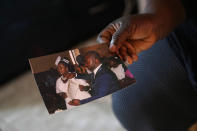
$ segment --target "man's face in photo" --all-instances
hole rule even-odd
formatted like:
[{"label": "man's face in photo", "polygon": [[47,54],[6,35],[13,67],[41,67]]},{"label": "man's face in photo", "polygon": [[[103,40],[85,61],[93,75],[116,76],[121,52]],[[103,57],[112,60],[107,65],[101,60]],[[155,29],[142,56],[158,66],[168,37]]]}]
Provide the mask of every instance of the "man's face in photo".
[{"label": "man's face in photo", "polygon": [[96,59],[95,58],[90,56],[86,56],[85,59],[85,65],[89,70],[93,72],[93,71],[96,67]]}]

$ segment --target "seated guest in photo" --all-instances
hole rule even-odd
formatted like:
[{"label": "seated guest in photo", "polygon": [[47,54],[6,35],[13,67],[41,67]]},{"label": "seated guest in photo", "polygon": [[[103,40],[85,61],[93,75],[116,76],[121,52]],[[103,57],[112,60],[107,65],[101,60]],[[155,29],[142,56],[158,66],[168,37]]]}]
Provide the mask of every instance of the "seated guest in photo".
[{"label": "seated guest in photo", "polygon": [[109,58],[109,64],[110,68],[116,75],[120,83],[121,87],[125,87],[134,83],[135,82],[137,81],[135,80],[133,75],[127,68],[120,59],[120,58],[116,56],[113,56]]},{"label": "seated guest in photo", "polygon": [[112,57],[110,57],[109,62],[110,69],[115,73],[119,81],[120,80],[121,80],[125,78],[125,71],[123,67],[123,64],[120,63],[118,57],[114,56]]},{"label": "seated guest in photo", "polygon": [[123,71],[124,69],[125,76],[130,78],[133,79],[134,79],[134,76],[133,75],[122,61],[119,57],[115,56],[114,56],[110,58],[110,63],[111,61],[110,66],[111,68],[114,73],[116,74],[119,79],[121,79],[121,76],[123,76],[123,72],[119,77],[119,74],[114,72]]},{"label": "seated guest in photo", "polygon": [[75,105],[75,106],[89,102],[96,99],[107,95],[114,92],[119,89],[121,88],[119,82],[118,83],[118,79],[116,76],[110,69],[103,65],[102,64],[100,55],[97,52],[93,51],[88,51],[84,56],[85,60],[85,64],[88,69],[94,73],[92,77],[93,77],[93,81],[91,87],[92,87],[93,95],[92,97],[82,100],[80,100],[76,99],[69,102],[70,105]]},{"label": "seated guest in photo", "polygon": [[89,85],[85,80],[81,79],[76,79],[74,74],[69,72],[69,68],[68,68],[70,61],[66,59],[59,56],[56,60],[55,64],[57,65],[57,69],[61,76],[61,77],[57,79],[56,84],[56,93],[59,95],[64,99],[66,103],[67,109],[74,107],[70,105],[67,103],[73,99],[78,99],[80,100],[85,99],[91,97],[91,96],[88,92],[80,91],[79,87],[80,85],[87,86]]}]

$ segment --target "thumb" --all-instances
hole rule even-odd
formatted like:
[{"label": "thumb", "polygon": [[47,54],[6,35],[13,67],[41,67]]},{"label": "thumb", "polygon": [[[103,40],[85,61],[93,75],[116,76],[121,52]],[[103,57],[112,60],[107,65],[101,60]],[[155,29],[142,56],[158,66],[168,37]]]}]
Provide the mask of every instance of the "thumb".
[{"label": "thumb", "polygon": [[127,37],[127,33],[120,25],[120,29],[119,27],[113,35],[112,34],[112,39],[111,39],[109,48],[111,52],[116,52],[120,48],[124,41],[126,41]]},{"label": "thumb", "polygon": [[109,44],[110,40],[111,40],[112,36],[116,30],[115,30],[111,24],[110,23],[107,27],[100,32],[97,38],[97,42],[100,43],[105,43]]}]

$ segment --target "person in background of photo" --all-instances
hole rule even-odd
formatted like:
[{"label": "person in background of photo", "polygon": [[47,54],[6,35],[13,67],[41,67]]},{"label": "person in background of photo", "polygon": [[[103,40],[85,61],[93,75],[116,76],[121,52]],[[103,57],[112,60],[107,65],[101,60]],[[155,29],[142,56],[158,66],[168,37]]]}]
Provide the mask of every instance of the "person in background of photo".
[{"label": "person in background of photo", "polygon": [[122,64],[120,62],[118,58],[119,57],[113,56],[109,58],[109,64],[110,68],[116,75],[119,81],[120,80],[121,80],[125,78],[125,71]]},{"label": "person in background of photo", "polygon": [[116,75],[120,83],[121,87],[123,87],[123,88],[128,86],[136,82],[136,80],[135,80],[133,75],[124,64],[118,56],[113,56],[109,58],[109,64],[110,68]]},{"label": "person in background of photo", "polygon": [[94,73],[93,76],[93,80],[94,80],[91,86],[92,86],[93,93],[92,97],[82,100],[77,100],[79,99],[72,100],[69,104],[77,106],[81,104],[83,104],[91,101],[101,97],[105,96],[118,90],[121,89],[120,85],[116,76],[111,70],[103,65],[102,64],[100,55],[95,51],[88,51],[84,56],[85,60],[85,64],[88,69]]},{"label": "person in background of photo", "polygon": [[80,91],[79,86],[80,85],[87,86],[89,85],[85,80],[81,79],[76,79],[74,73],[70,73],[68,68],[70,63],[69,60],[65,59],[66,58],[61,58],[59,55],[55,63],[57,65],[57,69],[61,76],[61,77],[57,79],[56,84],[56,93],[61,96],[65,100],[67,108],[68,109],[72,108],[72,106],[67,103],[73,99],[78,99],[80,100],[85,99],[91,97],[91,96],[88,92],[84,92]]}]

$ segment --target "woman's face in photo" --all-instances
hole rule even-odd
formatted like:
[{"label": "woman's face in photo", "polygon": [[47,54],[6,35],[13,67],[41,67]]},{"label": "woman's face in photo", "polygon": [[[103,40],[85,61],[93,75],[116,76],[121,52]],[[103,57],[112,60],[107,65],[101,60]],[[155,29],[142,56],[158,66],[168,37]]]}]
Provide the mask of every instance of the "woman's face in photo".
[{"label": "woman's face in photo", "polygon": [[61,63],[59,63],[57,68],[58,72],[62,75],[64,75],[68,73],[68,67]]}]

